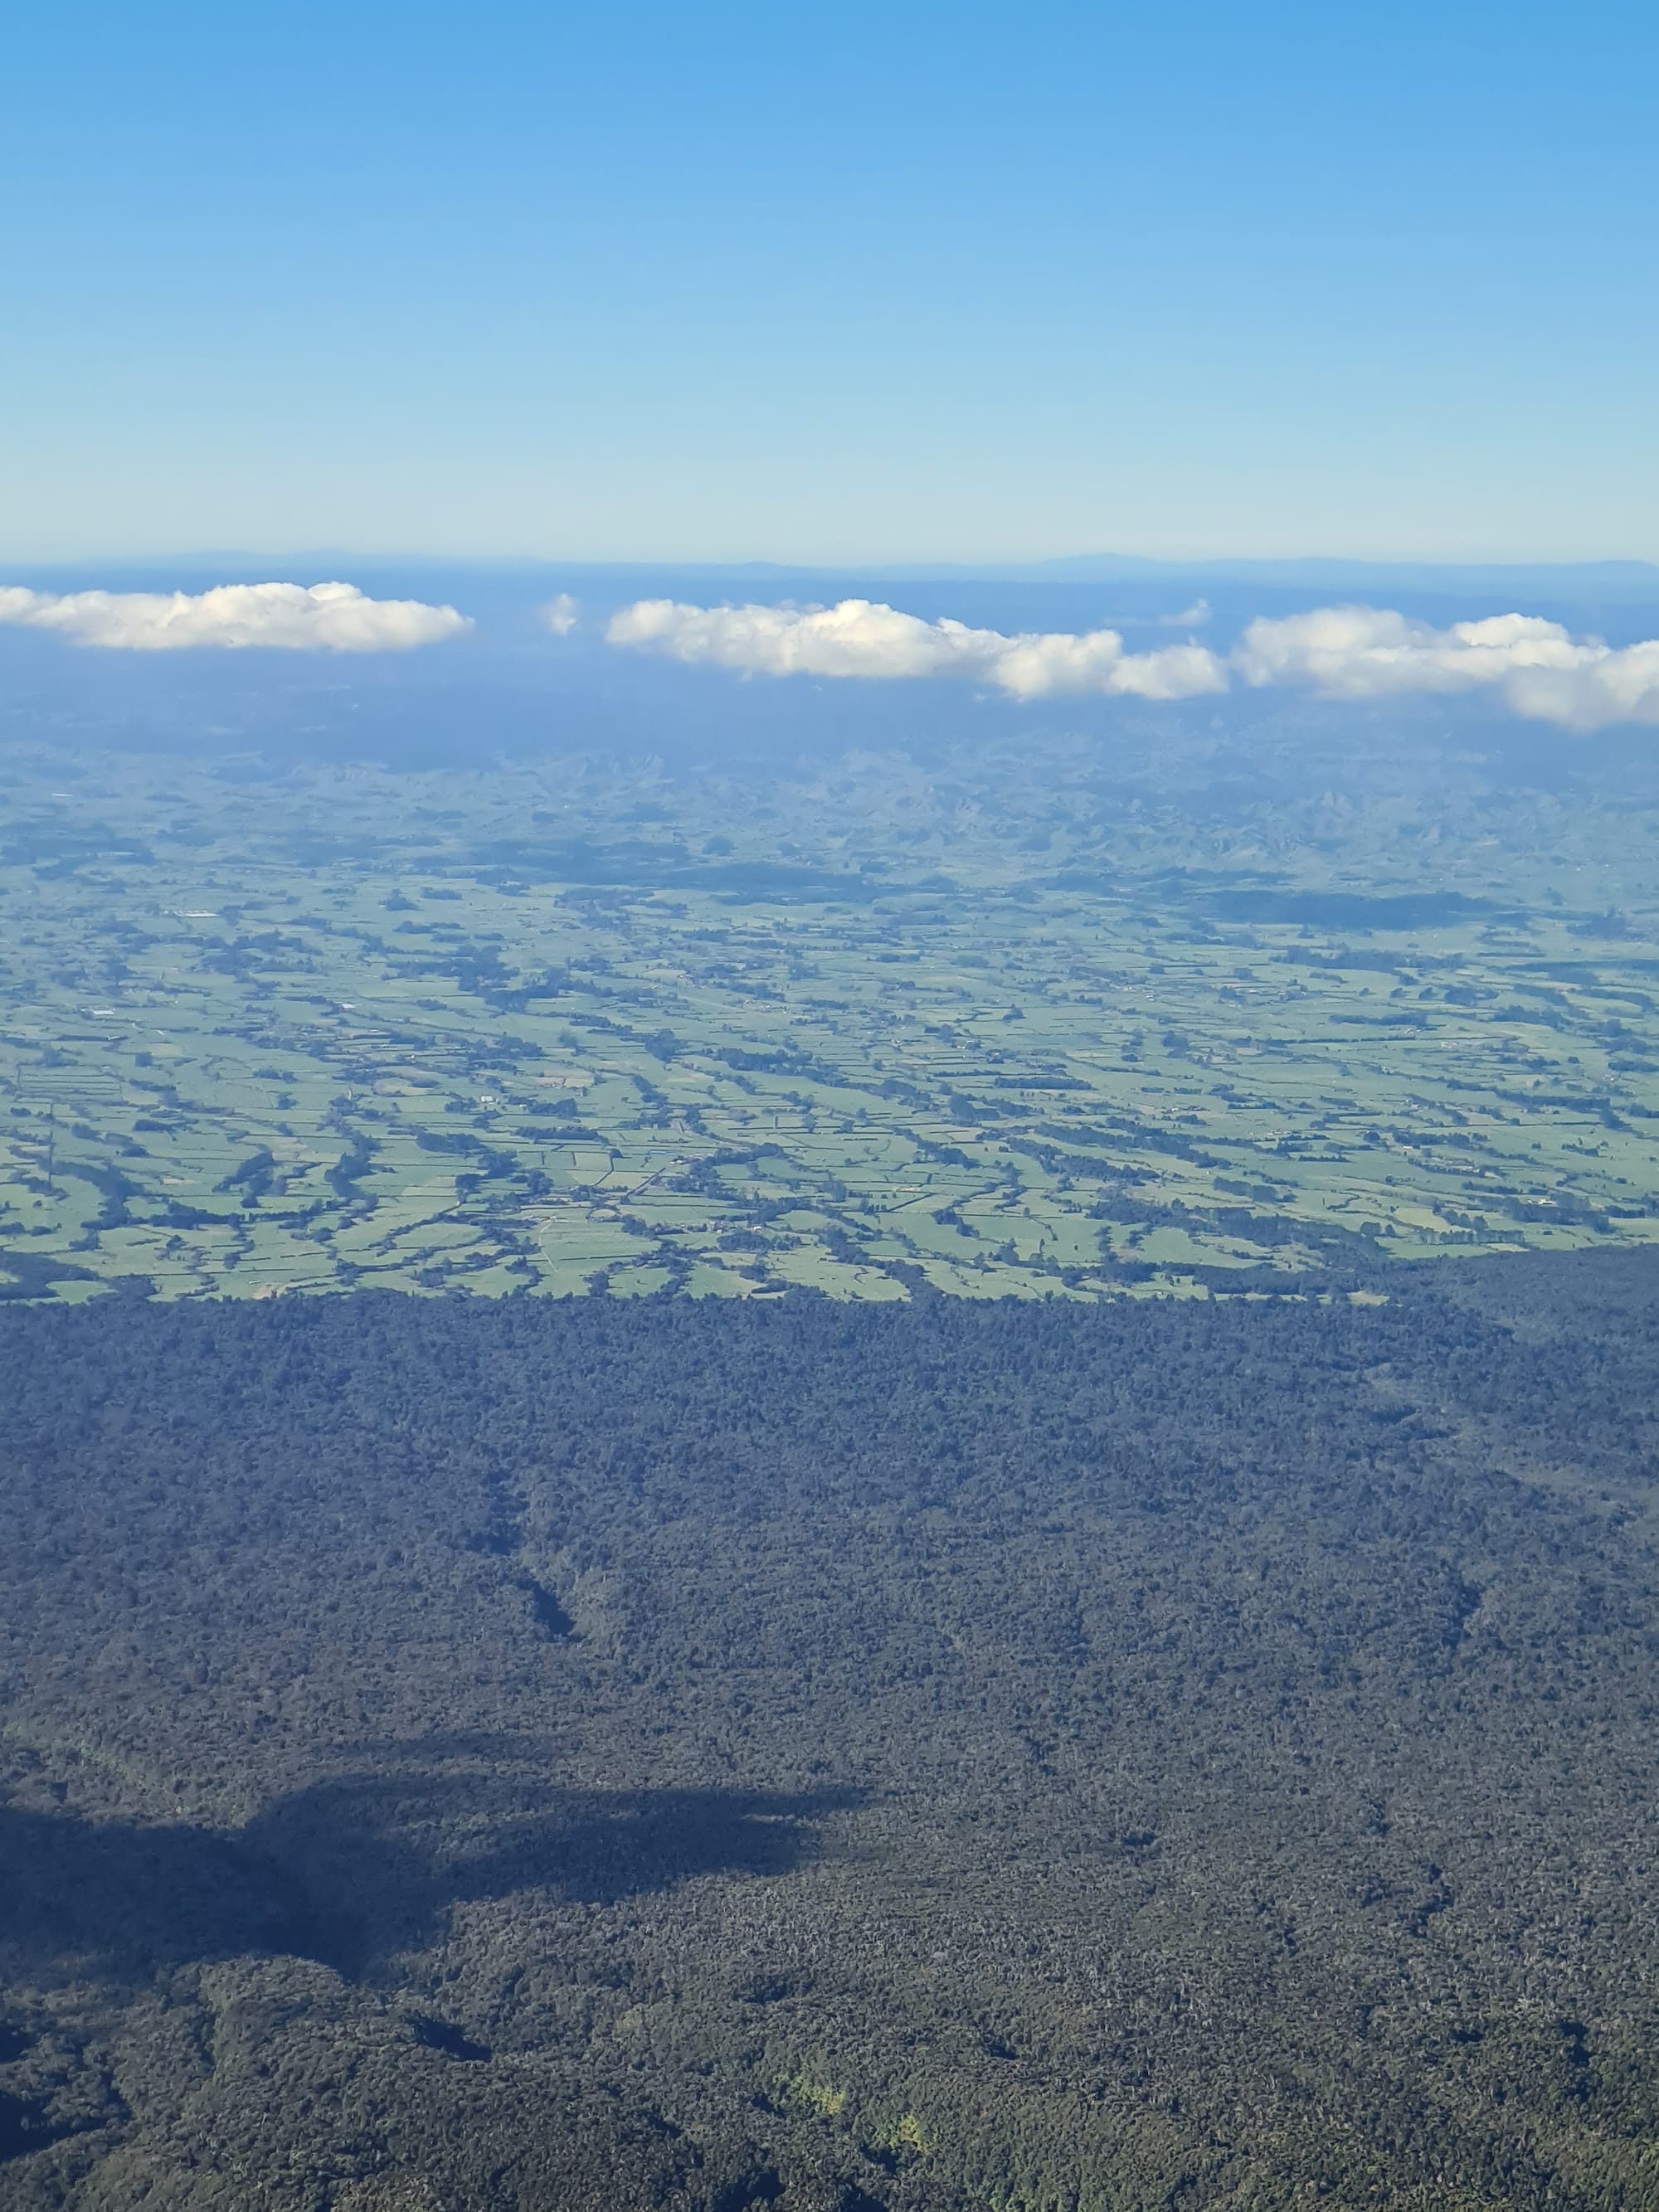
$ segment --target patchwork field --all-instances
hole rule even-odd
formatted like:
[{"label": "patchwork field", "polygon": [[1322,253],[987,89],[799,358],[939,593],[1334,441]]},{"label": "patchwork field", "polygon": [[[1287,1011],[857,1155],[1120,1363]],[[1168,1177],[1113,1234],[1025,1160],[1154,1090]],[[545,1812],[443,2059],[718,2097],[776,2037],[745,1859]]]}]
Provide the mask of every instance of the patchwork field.
[{"label": "patchwork field", "polygon": [[745,783],[561,761],[422,775],[70,753],[9,752],[1,776],[5,1016],[0,1036],[0,1259],[10,1294],[80,1300],[130,1284],[166,1297],[379,1285],[406,1290],[768,1297],[805,1283],[844,1298],[904,1298],[920,1279],[964,1296],[1217,1295],[1479,1245],[1566,1247],[1659,1237],[1659,806],[1503,788],[1453,763],[1415,795],[1384,787],[1337,798],[1296,778],[1219,793],[1109,772],[1083,746],[920,765],[879,757]]}]

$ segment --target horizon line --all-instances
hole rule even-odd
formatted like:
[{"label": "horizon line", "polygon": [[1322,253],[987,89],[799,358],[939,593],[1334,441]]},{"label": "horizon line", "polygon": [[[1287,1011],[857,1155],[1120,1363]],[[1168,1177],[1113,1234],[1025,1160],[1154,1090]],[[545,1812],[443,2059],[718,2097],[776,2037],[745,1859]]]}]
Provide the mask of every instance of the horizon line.
[{"label": "horizon line", "polygon": [[23,570],[238,566],[328,562],[461,568],[621,573],[659,571],[738,575],[836,575],[895,580],[1109,580],[1109,570],[1119,577],[1253,575],[1277,573],[1467,575],[1607,574],[1659,576],[1659,560],[1621,555],[1572,558],[1449,558],[1331,554],[1164,556],[1109,551],[973,560],[915,557],[794,559],[651,555],[599,556],[515,552],[454,552],[355,548],[337,544],[270,548],[210,546],[173,550],[0,555],[0,566]]}]

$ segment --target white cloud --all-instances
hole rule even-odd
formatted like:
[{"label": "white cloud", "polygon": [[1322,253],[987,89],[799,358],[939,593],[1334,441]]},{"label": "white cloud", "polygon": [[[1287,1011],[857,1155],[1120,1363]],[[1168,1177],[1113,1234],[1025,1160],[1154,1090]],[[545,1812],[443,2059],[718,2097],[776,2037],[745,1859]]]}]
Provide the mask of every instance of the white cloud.
[{"label": "white cloud", "polygon": [[[956,678],[994,687],[1019,700],[1090,693],[1169,701],[1226,691],[1234,675],[1249,685],[1306,688],[1326,698],[1359,701],[1418,694],[1496,693],[1512,713],[1583,732],[1629,720],[1659,723],[1659,640],[1615,649],[1540,617],[1513,613],[1436,629],[1392,610],[1347,605],[1252,623],[1226,659],[1193,641],[1138,653],[1126,653],[1119,630],[1007,635],[945,618],[930,622],[883,604],[853,599],[828,608],[753,605],[706,607],[663,599],[640,601],[617,612],[605,631],[611,644],[744,673],[892,679]],[[1180,618],[1194,624],[1209,613],[1200,602]]]},{"label": "white cloud", "polygon": [[752,605],[705,608],[665,599],[639,601],[613,615],[606,633],[609,643],[659,653],[687,664],[712,664],[746,673],[881,678],[982,674],[988,662],[987,644],[997,637],[951,621],[933,623],[866,600],[847,600],[830,608]]},{"label": "white cloud", "polygon": [[221,586],[198,595],[88,591],[58,596],[18,587],[0,587],[0,622],[51,630],[84,646],[148,651],[204,647],[264,647],[339,652],[375,652],[405,649],[450,638],[471,627],[471,620],[451,607],[408,600],[374,600],[348,583],[331,582],[305,587],[289,582]]},{"label": "white cloud", "polygon": [[[704,607],[661,599],[640,601],[614,614],[605,633],[611,644],[744,673],[890,679],[955,678],[993,687],[1018,700],[1093,694],[1169,701],[1226,691],[1234,675],[1251,687],[1299,687],[1334,700],[1373,700],[1413,694],[1495,694],[1515,714],[1583,732],[1621,722],[1659,723],[1659,639],[1617,649],[1540,617],[1512,613],[1437,629],[1393,610],[1350,605],[1253,622],[1225,659],[1192,641],[1139,653],[1127,653],[1119,629],[1011,635],[945,618],[932,622],[878,602],[852,599],[827,608],[752,605]],[[349,653],[403,650],[456,636],[472,626],[453,606],[369,599],[352,585],[270,583],[222,586],[198,595],[88,591],[59,595],[0,586],[0,623],[52,630],[82,646],[145,651],[247,647]],[[541,611],[547,629],[562,637],[578,626],[579,603],[562,592]],[[1209,613],[1201,601],[1167,623],[1196,627]]]},{"label": "white cloud", "polygon": [[1297,684],[1331,698],[1361,700],[1422,692],[1451,694],[1494,690],[1513,713],[1583,732],[1623,721],[1659,722],[1659,640],[1615,650],[1597,639],[1576,639],[1564,626],[1542,618],[1511,613],[1437,629],[1395,611],[1345,605],[1279,619],[1260,619],[1249,625],[1232,656],[1233,666],[1253,686]]},{"label": "white cloud", "polygon": [[613,615],[605,634],[610,643],[696,664],[714,665],[745,673],[896,679],[952,677],[989,684],[1025,700],[1063,693],[1119,693],[1164,700],[1225,690],[1228,679],[1223,664],[1205,649],[1190,644],[1141,654],[1126,654],[1118,631],[1007,635],[945,618],[933,623],[866,599],[848,599],[829,608],[757,605],[702,607],[663,599],[640,601]]}]

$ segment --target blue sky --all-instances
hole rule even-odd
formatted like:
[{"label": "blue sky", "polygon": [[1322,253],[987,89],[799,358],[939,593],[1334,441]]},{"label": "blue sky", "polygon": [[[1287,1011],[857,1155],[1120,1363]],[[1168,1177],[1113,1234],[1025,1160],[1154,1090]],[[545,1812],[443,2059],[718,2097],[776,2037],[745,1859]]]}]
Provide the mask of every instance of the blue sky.
[{"label": "blue sky", "polygon": [[1182,5],[865,8],[394,6],[120,9],[100,3],[15,19],[1,94],[1,552],[15,560],[219,547],[526,554],[587,559],[1000,560],[1085,551],[1504,558],[1659,557],[1657,143],[1650,110],[1659,19],[1651,7]]}]

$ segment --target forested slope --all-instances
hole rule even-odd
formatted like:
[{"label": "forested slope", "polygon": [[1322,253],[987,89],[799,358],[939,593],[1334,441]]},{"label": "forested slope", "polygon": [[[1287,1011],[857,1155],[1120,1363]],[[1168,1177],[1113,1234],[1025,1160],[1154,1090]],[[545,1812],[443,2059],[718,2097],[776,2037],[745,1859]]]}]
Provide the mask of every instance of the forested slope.
[{"label": "forested slope", "polygon": [[1385,2205],[1644,2212],[1659,2201],[1654,1761],[1659,1267],[1638,1255],[1494,1261],[1386,1278],[1387,1301],[841,1307],[808,1294],[771,1305],[356,1298],[168,1308],[136,1302],[0,1314],[3,1796],[0,1797],[0,2202],[8,2207],[699,2208],[699,2211]]}]

